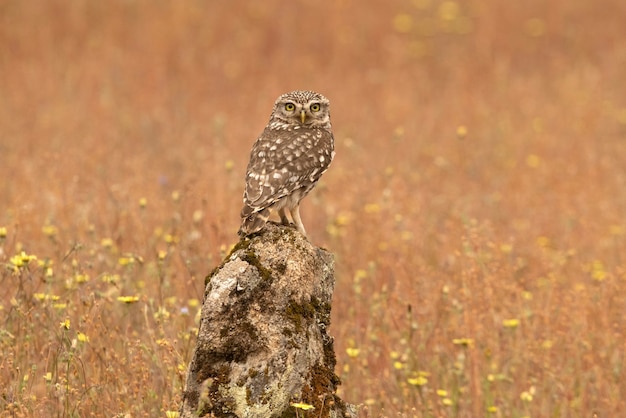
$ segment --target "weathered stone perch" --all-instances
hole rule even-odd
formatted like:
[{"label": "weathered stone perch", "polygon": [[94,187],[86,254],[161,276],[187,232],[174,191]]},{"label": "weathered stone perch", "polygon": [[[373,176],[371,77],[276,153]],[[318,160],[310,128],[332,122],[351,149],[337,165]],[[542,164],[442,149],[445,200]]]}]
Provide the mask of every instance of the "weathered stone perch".
[{"label": "weathered stone perch", "polygon": [[[315,247],[298,232],[289,227],[268,224],[264,231],[240,242],[207,279],[196,348],[188,372],[181,410],[181,417],[236,417],[240,418],[301,417],[354,417],[353,408],[342,401],[335,393],[340,381],[334,372],[336,362],[332,337],[326,332],[330,322],[331,303],[334,286],[334,260],[332,254]],[[291,405],[292,403],[311,404],[315,408],[307,411]]]}]

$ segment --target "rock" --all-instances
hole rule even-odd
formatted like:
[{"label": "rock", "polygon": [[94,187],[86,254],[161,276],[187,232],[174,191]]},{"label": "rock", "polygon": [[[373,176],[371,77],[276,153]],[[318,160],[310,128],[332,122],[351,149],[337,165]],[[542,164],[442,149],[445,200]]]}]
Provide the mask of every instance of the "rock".
[{"label": "rock", "polygon": [[252,417],[257,418],[309,416],[320,417],[354,417],[353,408],[342,401],[335,392],[340,381],[334,372],[336,362],[332,338],[327,331],[330,321],[331,304],[334,285],[334,260],[332,254],[314,246],[300,233],[289,227],[268,224],[262,232],[239,242],[219,267],[215,269],[207,279],[196,348],[188,372],[181,410],[181,417]]}]

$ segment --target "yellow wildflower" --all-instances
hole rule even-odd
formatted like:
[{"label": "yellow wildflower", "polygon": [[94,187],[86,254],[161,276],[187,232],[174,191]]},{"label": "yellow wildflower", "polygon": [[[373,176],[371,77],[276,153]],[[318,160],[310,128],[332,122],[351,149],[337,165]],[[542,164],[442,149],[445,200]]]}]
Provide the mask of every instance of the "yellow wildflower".
[{"label": "yellow wildflower", "polygon": [[128,304],[134,303],[138,301],[140,297],[136,296],[120,296],[116,299],[119,301]]},{"label": "yellow wildflower", "polygon": [[532,386],[527,390],[529,391],[523,391],[520,395],[520,399],[523,401],[527,402],[531,402],[533,399],[536,390],[534,386]]},{"label": "yellow wildflower", "polygon": [[52,225],[46,225],[42,227],[42,230],[43,234],[49,237],[53,237],[56,236],[58,232],[58,228],[56,226]]},{"label": "yellow wildflower", "polygon": [[88,281],[89,281],[89,275],[85,274],[76,274],[75,277],[76,282],[79,283],[84,283]]},{"label": "yellow wildflower", "polygon": [[19,253],[10,258],[10,263],[14,266],[13,269],[16,272],[28,265],[32,261],[36,260],[38,258],[33,255],[29,255],[23,251]]},{"label": "yellow wildflower", "polygon": [[408,383],[415,386],[423,386],[427,384],[428,383],[428,379],[425,377],[421,375],[419,375],[419,376],[407,379]]},{"label": "yellow wildflower", "polygon": [[536,243],[539,247],[544,248],[545,248],[549,247],[551,243],[549,238],[544,236],[541,236],[536,239]]},{"label": "yellow wildflower", "polygon": [[460,14],[460,8],[457,2],[451,1],[444,1],[439,5],[438,12],[439,18],[445,21],[452,21],[458,18]]},{"label": "yellow wildflower", "polygon": [[304,403],[290,403],[290,405],[296,408],[301,409],[305,411],[309,410],[313,410],[315,409],[313,405],[308,404]]},{"label": "yellow wildflower", "polygon": [[204,218],[204,214],[202,210],[195,210],[193,213],[192,218],[194,223],[198,223]]},{"label": "yellow wildflower", "polygon": [[164,307],[159,307],[157,311],[153,314],[153,317],[157,320],[168,320],[171,315],[169,311]]},{"label": "yellow wildflower", "polygon": [[454,345],[458,345],[466,347],[472,347],[474,343],[474,340],[470,338],[455,338],[457,339],[453,339],[452,341]]},{"label": "yellow wildflower", "polygon": [[608,275],[607,271],[602,262],[602,261],[598,260],[594,260],[591,264],[591,275],[592,279],[598,281],[602,281],[606,279]]},{"label": "yellow wildflower", "polygon": [[179,240],[179,238],[172,234],[168,234],[170,233],[164,235],[164,241],[169,244],[174,244],[178,242]]},{"label": "yellow wildflower", "polygon": [[120,281],[120,276],[117,274],[113,274],[113,275],[106,273],[102,275],[101,280],[106,283],[116,284],[116,283]]},{"label": "yellow wildflower", "polygon": [[541,161],[540,157],[534,154],[529,154],[526,159],[526,163],[528,167],[532,168],[536,168],[540,165]]},{"label": "yellow wildflower", "polygon": [[511,244],[501,244],[499,248],[500,248],[500,251],[505,254],[509,254],[511,253],[513,248]]},{"label": "yellow wildflower", "polygon": [[112,239],[110,238],[102,238],[100,243],[102,247],[107,248],[112,248],[114,243]]},{"label": "yellow wildflower", "polygon": [[346,352],[350,358],[356,358],[359,354],[361,349],[350,347],[346,349]]},{"label": "yellow wildflower", "polygon": [[60,297],[56,295],[54,295],[43,293],[36,293],[32,296],[36,299],[40,301],[49,300],[56,301],[60,299]]},{"label": "yellow wildflower", "polygon": [[517,328],[520,324],[520,320],[518,319],[506,319],[502,321],[504,328]]},{"label": "yellow wildflower", "polygon": [[375,203],[369,203],[364,206],[364,209],[365,213],[372,214],[379,213],[381,209],[379,204]]},{"label": "yellow wildflower", "polygon": [[129,257],[123,256],[125,257],[121,257],[118,259],[118,263],[123,266],[125,266],[133,263],[133,259]]},{"label": "yellow wildflower", "polygon": [[340,213],[336,218],[334,223],[338,226],[345,226],[349,224],[351,220],[351,214],[347,213]]}]

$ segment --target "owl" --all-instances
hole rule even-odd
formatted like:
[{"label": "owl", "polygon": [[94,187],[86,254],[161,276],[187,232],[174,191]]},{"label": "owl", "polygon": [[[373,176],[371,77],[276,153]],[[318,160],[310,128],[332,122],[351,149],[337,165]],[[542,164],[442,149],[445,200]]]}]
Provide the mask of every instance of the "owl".
[{"label": "owl", "polygon": [[312,91],[294,91],[282,95],[276,100],[268,123],[263,132],[253,145],[247,170],[241,215],[242,221],[239,235],[243,237],[262,230],[272,212],[277,211],[282,224],[289,225],[288,210],[297,229],[306,237],[306,232],[300,217],[299,210],[300,201],[313,189],[334,158],[334,139],[331,129],[329,102],[323,95]]}]

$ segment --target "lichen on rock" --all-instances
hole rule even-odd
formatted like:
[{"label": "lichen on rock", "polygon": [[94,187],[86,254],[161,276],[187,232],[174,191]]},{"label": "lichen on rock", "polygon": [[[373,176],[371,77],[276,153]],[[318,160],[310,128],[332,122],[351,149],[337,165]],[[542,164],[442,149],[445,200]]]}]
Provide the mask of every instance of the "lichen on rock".
[{"label": "lichen on rock", "polygon": [[[241,241],[207,280],[196,349],[189,367],[181,412],[181,417],[296,417],[296,410],[291,403],[313,405],[315,417],[352,417],[355,413],[335,394],[340,381],[334,372],[335,358],[332,338],[328,333],[332,296],[334,288],[334,259],[331,253],[314,246],[300,233],[289,227],[268,224],[262,233]],[[301,410],[298,416],[305,416]]]}]

